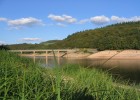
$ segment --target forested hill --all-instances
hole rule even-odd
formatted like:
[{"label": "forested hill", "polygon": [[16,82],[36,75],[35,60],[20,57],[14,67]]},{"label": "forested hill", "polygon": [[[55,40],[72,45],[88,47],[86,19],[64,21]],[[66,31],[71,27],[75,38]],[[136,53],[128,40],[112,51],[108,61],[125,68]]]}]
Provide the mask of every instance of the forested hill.
[{"label": "forested hill", "polygon": [[42,42],[39,44],[50,45],[48,44],[53,44],[62,40],[50,40],[48,41]]},{"label": "forested hill", "polygon": [[78,32],[68,36],[67,38],[61,41],[59,41],[55,43],[48,46],[50,48],[97,48],[98,50],[113,49],[140,49],[140,21],[138,22],[129,22],[117,24],[111,25],[105,27],[92,30],[89,30]]},{"label": "forested hill", "polygon": [[[7,47],[9,49],[15,50],[19,50],[32,49],[49,49],[48,45],[53,44],[59,41],[62,41],[60,40],[50,40],[48,41],[42,42],[39,44],[26,44],[28,43],[18,44],[7,45],[4,47]],[[3,47],[0,47],[0,49],[3,48]]]},{"label": "forested hill", "polygon": [[104,50],[108,49],[113,50],[113,49],[117,50],[124,49],[140,49],[140,21],[138,22],[130,22],[118,24],[110,25],[105,27],[92,30],[87,30],[79,32],[73,34],[68,36],[68,37],[63,40],[54,40],[43,42],[39,44],[30,44],[22,43],[24,44],[7,45],[7,48],[12,49],[54,49],[61,48],[59,49],[68,48],[96,48],[99,50]]}]

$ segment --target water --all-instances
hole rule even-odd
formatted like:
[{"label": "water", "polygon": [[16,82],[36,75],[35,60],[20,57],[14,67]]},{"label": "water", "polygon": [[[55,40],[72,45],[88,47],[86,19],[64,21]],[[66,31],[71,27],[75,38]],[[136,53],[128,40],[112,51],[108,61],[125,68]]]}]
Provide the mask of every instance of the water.
[{"label": "water", "polygon": [[[96,68],[104,70],[109,72],[110,73],[116,78],[129,80],[130,82],[134,82],[139,83],[140,81],[140,60],[112,60],[106,61],[108,60],[90,59],[85,59],[69,58],[70,59],[66,58],[56,58],[59,65],[60,66],[67,64],[77,64],[85,67],[92,68],[96,67]],[[55,66],[55,62],[53,57],[48,57],[47,59],[44,57],[36,57],[35,61],[45,67],[53,67]]]}]

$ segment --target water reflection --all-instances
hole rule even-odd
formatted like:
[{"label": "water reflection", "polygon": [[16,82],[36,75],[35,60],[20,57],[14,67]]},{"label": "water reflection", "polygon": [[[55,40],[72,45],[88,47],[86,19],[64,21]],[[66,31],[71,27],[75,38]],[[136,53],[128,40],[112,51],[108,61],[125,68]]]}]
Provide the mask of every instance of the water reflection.
[{"label": "water reflection", "polygon": [[[87,67],[93,68],[94,67],[102,69],[107,71],[112,74],[116,77],[120,77],[124,79],[129,79],[131,81],[140,82],[140,60],[108,60],[110,61],[95,59],[84,59],[68,58],[70,59],[66,58],[56,58],[59,65],[60,66],[67,64],[77,64],[82,66]],[[37,57],[35,58],[35,62],[36,62],[40,64],[45,67],[54,67],[55,65],[55,61],[53,57],[46,57],[48,58],[42,57]]]},{"label": "water reflection", "polygon": [[[60,57],[62,58],[57,57],[56,59],[59,65],[70,64],[78,64],[84,66],[88,66],[92,67],[97,65],[101,65],[105,67],[110,67],[115,66],[120,67],[126,69],[135,69],[140,70],[140,60],[111,60],[107,61],[102,59],[88,59],[84,58],[86,59],[71,58],[64,58]],[[36,63],[44,64],[46,66],[51,66],[49,67],[55,66],[55,62],[54,57],[35,57],[37,58],[33,58]]]}]

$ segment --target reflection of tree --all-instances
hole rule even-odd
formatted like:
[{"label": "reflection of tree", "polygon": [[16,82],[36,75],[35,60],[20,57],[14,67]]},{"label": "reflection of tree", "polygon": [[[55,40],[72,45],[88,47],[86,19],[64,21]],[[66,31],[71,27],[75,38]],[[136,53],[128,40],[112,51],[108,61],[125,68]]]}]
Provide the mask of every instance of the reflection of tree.
[{"label": "reflection of tree", "polygon": [[10,50],[9,47],[8,47],[4,45],[0,45],[0,50]]}]

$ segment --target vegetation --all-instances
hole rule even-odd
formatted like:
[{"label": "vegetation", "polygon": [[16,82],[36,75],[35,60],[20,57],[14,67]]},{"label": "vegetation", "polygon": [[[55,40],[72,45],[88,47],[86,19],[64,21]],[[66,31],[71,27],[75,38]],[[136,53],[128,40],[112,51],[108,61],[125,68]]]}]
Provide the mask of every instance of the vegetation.
[{"label": "vegetation", "polygon": [[51,45],[57,42],[62,41],[60,40],[49,40],[51,41],[42,42],[39,44],[29,44],[25,43],[21,44],[16,44],[8,45],[6,46],[13,50],[24,50],[29,49],[27,50],[32,49],[49,49],[48,45]]},{"label": "vegetation", "polygon": [[68,65],[61,67],[49,68],[45,68],[39,67],[39,65],[33,63],[30,59],[22,58],[12,53],[11,53],[4,51],[0,51],[0,99],[3,100],[11,99],[14,100],[57,100],[55,99],[61,100],[59,99],[66,100],[139,100],[140,98],[140,92],[132,87],[124,86],[116,83],[111,76],[106,73],[101,71],[101,70],[83,68],[77,65]]},{"label": "vegetation", "polygon": [[124,23],[116,24],[108,26],[105,27],[92,30],[89,30],[78,32],[68,36],[67,38],[62,41],[60,41],[52,45],[50,45],[50,48],[97,48],[99,50],[113,49],[117,50],[118,49],[140,49],[140,22],[128,22]]},{"label": "vegetation", "polygon": [[0,50],[9,50],[9,47],[8,47],[4,45],[0,45]]},{"label": "vegetation", "polygon": [[24,44],[19,44],[7,45],[10,49],[15,50],[24,50],[29,49],[27,50],[36,49],[46,49],[48,47],[43,44],[32,44],[22,43]]},{"label": "vegetation", "polygon": [[50,40],[48,41],[39,43],[41,44],[48,45],[53,44],[62,40]]},{"label": "vegetation", "polygon": [[27,43],[21,44],[9,45],[8,47],[11,49],[50,49],[74,48],[96,48],[99,50],[104,50],[108,49],[113,50],[113,49],[117,50],[124,49],[140,49],[140,22],[125,22],[127,23],[122,23],[110,25],[105,27],[92,30],[88,30],[77,32],[73,34],[68,36],[68,37],[63,40],[52,40],[40,43],[41,44],[25,44]]}]

